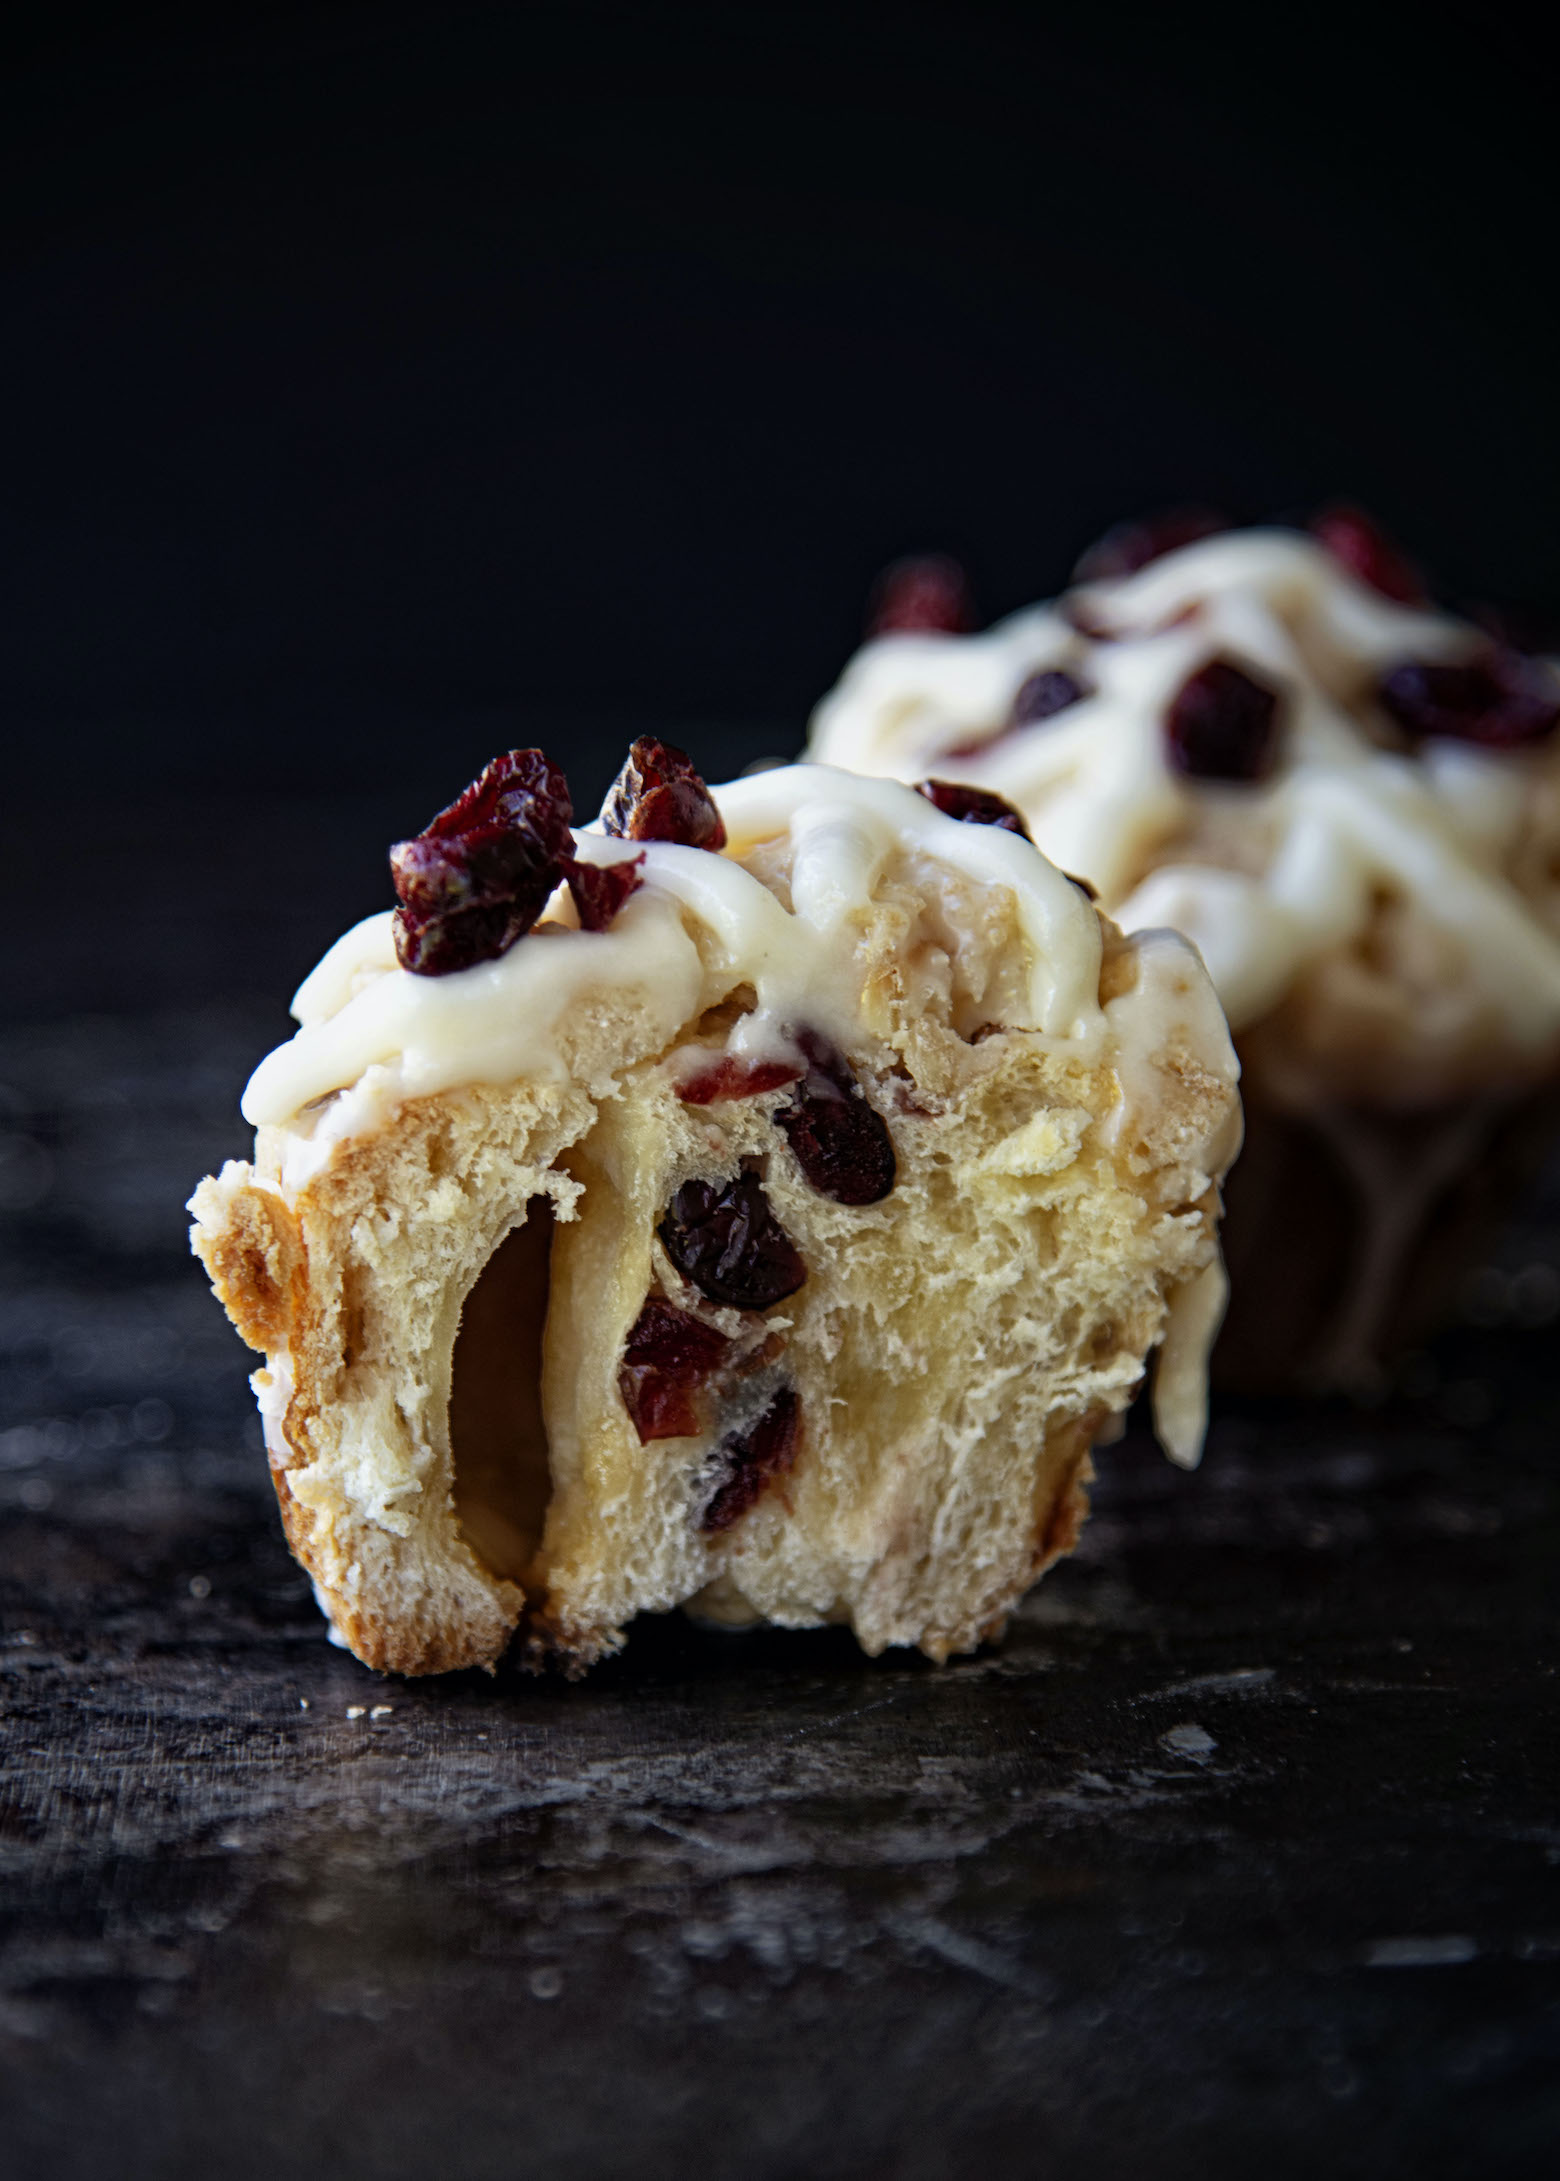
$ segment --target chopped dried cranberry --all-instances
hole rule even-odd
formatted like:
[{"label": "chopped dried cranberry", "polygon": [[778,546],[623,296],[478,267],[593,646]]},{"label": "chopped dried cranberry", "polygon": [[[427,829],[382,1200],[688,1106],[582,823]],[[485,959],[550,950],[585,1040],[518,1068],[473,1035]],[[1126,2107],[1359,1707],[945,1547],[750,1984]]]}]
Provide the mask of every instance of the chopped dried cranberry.
[{"label": "chopped dried cranberry", "polygon": [[893,1142],[884,1120],[866,1100],[845,1057],[831,1042],[812,1031],[801,1031],[796,1040],[807,1061],[807,1071],[795,1095],[774,1113],[810,1185],[820,1193],[844,1205],[860,1206],[879,1201],[893,1189],[897,1169]]},{"label": "chopped dried cranberry", "polygon": [[1014,727],[1035,724],[1050,718],[1091,694],[1087,684],[1066,670],[1049,668],[1030,675],[1020,686],[1013,703],[1011,720]]},{"label": "chopped dried cranberry", "polygon": [[763,1495],[773,1482],[791,1471],[798,1451],[800,1414],[798,1397],[792,1388],[782,1387],[756,1421],[745,1431],[721,1443],[714,1457],[714,1488],[703,1509],[699,1528],[708,1535],[731,1528]]},{"label": "chopped dried cranberry", "polygon": [[1064,669],[1052,669],[1034,673],[1021,684],[1006,722],[994,731],[951,746],[945,754],[956,759],[973,757],[1020,728],[1037,724],[1053,716],[1092,693],[1088,685]]},{"label": "chopped dried cranberry", "polygon": [[917,792],[935,805],[940,812],[961,822],[994,826],[1017,834],[1026,839],[1031,838],[1021,813],[1000,795],[964,784],[928,778],[917,784]]},{"label": "chopped dried cranberry", "polygon": [[729,1055],[721,1055],[707,1068],[679,1084],[678,1094],[683,1103],[702,1106],[718,1101],[757,1096],[797,1080],[804,1071],[798,1063],[782,1060],[748,1061]]},{"label": "chopped dried cranberry", "polygon": [[639,873],[644,860],[642,855],[626,861],[607,865],[597,865],[568,858],[564,872],[583,930],[596,933],[607,929],[626,902],[642,883]]},{"label": "chopped dried cranberry", "polygon": [[702,1428],[698,1395],[726,1359],[731,1343],[719,1331],[657,1296],[648,1297],[626,1341],[618,1378],[621,1397],[642,1443],[692,1434]]},{"label": "chopped dried cranberry", "polygon": [[1408,606],[1426,603],[1426,590],[1418,570],[1365,511],[1351,504],[1340,504],[1324,509],[1311,519],[1310,530],[1323,546],[1364,583],[1390,599]]},{"label": "chopped dried cranberry", "polygon": [[898,632],[967,633],[974,625],[972,601],[967,579],[959,563],[944,554],[900,559],[884,571],[874,586],[868,619],[868,633],[874,636]]},{"label": "chopped dried cranberry", "polygon": [[674,1196],[657,1230],[675,1268],[712,1301],[741,1309],[763,1311],[800,1288],[808,1275],[804,1261],[772,1210],[757,1175],[743,1173],[724,1185],[697,1179],[685,1183]]},{"label": "chopped dried cranberry", "polygon": [[638,737],[602,808],[601,824],[608,835],[644,841],[665,841],[717,851],[724,847],[727,833],[705,782],[685,752],[654,737]]},{"label": "chopped dried cranberry", "polygon": [[1215,658],[1192,674],[1173,698],[1166,717],[1167,750],[1173,767],[1189,777],[1235,781],[1259,781],[1270,772],[1277,758],[1278,694],[1227,660]]},{"label": "chopped dried cranberry", "polygon": [[389,860],[400,906],[395,921],[396,952],[403,968],[425,975],[443,975],[501,955],[532,927],[558,882],[572,849],[570,796],[563,773],[538,749],[521,749],[501,755],[417,837],[393,846]]},{"label": "chopped dried cranberry", "polygon": [[1205,508],[1182,507],[1141,520],[1117,525],[1083,553],[1074,570],[1074,581],[1091,583],[1132,574],[1159,558],[1231,527],[1226,517]]},{"label": "chopped dried cranberry", "polygon": [[1560,722],[1560,699],[1552,669],[1504,649],[1462,664],[1405,663],[1385,674],[1377,688],[1382,707],[1412,739],[1445,737],[1497,748],[1521,747],[1549,736]]}]

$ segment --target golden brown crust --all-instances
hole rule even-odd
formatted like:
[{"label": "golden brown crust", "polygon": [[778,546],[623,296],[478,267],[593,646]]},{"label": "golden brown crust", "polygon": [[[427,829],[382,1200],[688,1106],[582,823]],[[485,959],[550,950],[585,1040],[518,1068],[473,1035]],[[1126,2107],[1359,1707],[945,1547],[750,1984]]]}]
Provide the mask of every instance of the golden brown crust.
[{"label": "golden brown crust", "polygon": [[1035,1556],[1031,1568],[1036,1579],[1059,1559],[1073,1552],[1090,1509],[1087,1487],[1095,1475],[1091,1451],[1096,1438],[1109,1419],[1107,1413],[1096,1411],[1069,1427],[1063,1438],[1076,1448],[1059,1468],[1049,1503],[1037,1527]]},{"label": "golden brown crust", "polygon": [[[218,1181],[203,1182],[190,1206],[198,1215],[192,1234],[193,1247],[206,1266],[216,1291],[245,1344],[264,1354],[286,1346],[290,1339],[293,1313],[306,1284],[305,1252],[295,1219],[282,1199],[269,1191],[231,1186],[228,1178],[241,1170],[231,1161]],[[231,1189],[225,1206],[220,1199],[226,1189]]]},{"label": "golden brown crust", "polygon": [[[289,1545],[312,1578],[331,1622],[358,1657],[383,1670],[418,1674],[493,1665],[508,1646],[525,1604],[522,1589],[485,1569],[462,1538],[450,1506],[448,1472],[426,1492],[417,1489],[418,1455],[429,1455],[385,1378],[402,1337],[418,1338],[405,1324],[392,1286],[376,1275],[385,1236],[373,1233],[375,1220],[394,1228],[398,1199],[411,1194],[426,1213],[468,1144],[492,1132],[492,1110],[517,1103],[488,1092],[464,1092],[406,1107],[397,1127],[351,1143],[291,1205],[247,1165],[232,1161],[192,1198],[194,1244],[245,1339],[268,1336],[267,1368],[257,1376],[273,1481]],[[342,1420],[371,1388],[377,1393],[388,1470],[377,1493],[362,1466],[343,1460]],[[398,1505],[398,1483],[417,1508],[418,1519],[407,1519]],[[538,1103],[530,1097],[519,1100],[522,1134]],[[490,1155],[501,1162],[505,1145],[489,1142]],[[275,1148],[262,1138],[262,1165]]]}]

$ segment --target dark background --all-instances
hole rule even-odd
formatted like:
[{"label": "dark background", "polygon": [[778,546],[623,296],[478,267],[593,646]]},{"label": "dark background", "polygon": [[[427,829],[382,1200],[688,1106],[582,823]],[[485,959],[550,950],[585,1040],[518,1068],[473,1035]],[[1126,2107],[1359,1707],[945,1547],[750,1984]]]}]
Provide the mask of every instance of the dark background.
[{"label": "dark background", "polygon": [[1081,545],[1120,515],[1188,496],[1252,516],[1346,494],[1370,502],[1460,597],[1558,598],[1549,88],[1517,31],[1488,9],[1403,26],[1361,9],[1073,10],[989,5],[453,5],[172,14],[47,9],[13,35],[3,105],[5,437],[0,682],[11,789],[78,776],[107,793],[387,788],[410,827],[511,740],[552,740],[591,805],[631,731],[677,728],[716,772],[789,748],[855,639],[868,580],[891,555],[936,544],[963,555],[993,615],[1058,586]]},{"label": "dark background", "polygon": [[510,741],[549,741],[589,810],[635,730],[671,728],[716,774],[790,748],[854,641],[872,573],[905,549],[951,546],[994,614],[1055,587],[1089,536],[1125,512],[1190,497],[1254,515],[1349,493],[1371,503],[1459,596],[1556,602],[1551,85],[1494,10],[1396,31],[1359,9],[1178,10],[598,5],[90,14],[60,5],[8,17],[0,114],[0,720],[0,2172],[6,2181],[276,2178],[935,2181],[975,2174],[1085,2181],[1552,2174],[1560,2128],[1558,1172],[1475,1271],[1456,1325],[1370,1411],[1222,1402],[1200,1472],[1174,1471],[1137,1430],[1102,1456],[1093,1521],[995,1646],[948,1666],[861,1654],[843,1630],[725,1639],[670,1617],[577,1687],[505,1675],[394,1683],[333,1650],[280,1534],[240,1348],[188,1253],[183,1202],[198,1174],[249,1148],[236,1102],[296,980],[345,921],[387,901],[384,853]]}]

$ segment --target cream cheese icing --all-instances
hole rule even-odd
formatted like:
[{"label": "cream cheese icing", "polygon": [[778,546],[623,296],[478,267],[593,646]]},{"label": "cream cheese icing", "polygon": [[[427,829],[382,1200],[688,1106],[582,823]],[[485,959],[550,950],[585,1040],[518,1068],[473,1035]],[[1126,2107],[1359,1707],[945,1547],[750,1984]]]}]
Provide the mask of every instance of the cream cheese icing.
[{"label": "cream cheese icing", "polygon": [[[1530,757],[1434,741],[1413,758],[1383,747],[1372,731],[1371,693],[1381,671],[1406,659],[1445,663],[1473,656],[1485,639],[1465,621],[1381,597],[1312,538],[1282,530],[1252,530],[1213,537],[1168,554],[1132,575],[1077,587],[1064,601],[1019,612],[981,635],[888,634],[865,645],[814,714],[809,752],[820,761],[903,778],[954,776],[1002,794],[1024,812],[1039,847],[1061,867],[1089,879],[1127,930],[1171,924],[1197,944],[1237,1031],[1269,1013],[1308,964],[1364,933],[1382,888],[1405,899],[1432,926],[1454,937],[1507,1042],[1538,1053],[1560,1035],[1560,941],[1503,872],[1524,820]],[[1166,761],[1162,719],[1185,679],[1216,655],[1234,660],[1282,694],[1285,754],[1268,782],[1239,787],[1184,779]],[[1051,668],[1071,673],[1087,693],[1050,719],[1005,731],[1017,689],[1031,675]],[[1176,837],[1210,813],[1241,829],[1252,869],[1176,853]]]},{"label": "cream cheese icing", "polygon": [[[1024,838],[1000,828],[960,823],[902,784],[814,765],[778,769],[711,790],[727,831],[726,852],[613,839],[590,827],[575,836],[578,857],[602,865],[640,858],[640,884],[605,933],[579,930],[566,889],[554,896],[549,915],[498,959],[441,977],[417,976],[398,966],[390,913],[367,917],[336,942],[294,995],[298,1033],[259,1065],[242,1099],[246,1119],[271,1131],[281,1191],[296,1198],[345,1140],[390,1123],[402,1101],[465,1085],[562,1076],[559,1026],[592,997],[631,996],[650,1050],[671,1048],[680,1028],[746,985],[756,1001],[731,1027],[730,1048],[752,1057],[787,1048],[799,1023],[850,1040],[861,1002],[852,933],[887,876],[910,869],[919,890],[935,895],[939,872],[951,881],[948,921],[955,928],[971,889],[1003,889],[1011,899],[1024,956],[1016,1003],[1003,1018],[1091,1067],[1108,1056],[1120,1095],[1101,1132],[1109,1144],[1151,1126],[1164,1101],[1163,1069],[1190,1055],[1212,1078],[1233,1087],[1239,1069],[1212,986],[1190,945],[1173,932],[1148,933],[1132,945],[1130,981],[1101,1007],[1102,929],[1088,897]],[[1163,1359],[1156,1372],[1155,1421],[1165,1451],[1187,1467],[1199,1459],[1205,1422],[1206,1354],[1222,1308],[1223,1274],[1217,1266],[1170,1297]],[[1215,1140],[1181,1147],[1190,1190],[1222,1171],[1238,1140],[1238,1109],[1223,1105]],[[289,1384],[285,1357],[255,1378],[269,1443],[279,1429]],[[782,843],[784,884],[778,893],[741,860]],[[1066,1162],[1078,1148],[1061,1130],[1055,1152]],[[294,1475],[293,1494],[308,1499],[307,1471]]]},{"label": "cream cheese icing", "polygon": [[[391,913],[368,918],[344,935],[300,987],[292,1006],[300,1031],[261,1063],[245,1091],[241,1110],[253,1125],[303,1124],[308,1170],[343,1136],[375,1124],[397,1101],[467,1084],[562,1073],[556,1027],[592,990],[632,991],[665,1043],[683,1023],[747,983],[758,998],[733,1043],[748,1054],[784,1043],[790,1026],[807,1021],[829,1032],[851,1018],[849,930],[893,857],[916,853],[968,880],[1010,890],[1027,947],[1027,1019],[1013,1024],[1083,1046],[1104,1028],[1097,995],[1101,949],[1098,919],[1078,889],[1022,839],[1001,829],[960,824],[902,785],[817,767],[791,766],[712,790],[729,835],[724,855],[668,843],[626,843],[585,828],[577,837],[580,859],[606,864],[642,855],[641,886],[604,934],[569,928],[563,906],[499,959],[442,977],[416,976],[396,966]],[[736,858],[784,834],[791,845],[790,909]],[[306,1110],[327,1098],[332,1106],[311,1120]]]}]

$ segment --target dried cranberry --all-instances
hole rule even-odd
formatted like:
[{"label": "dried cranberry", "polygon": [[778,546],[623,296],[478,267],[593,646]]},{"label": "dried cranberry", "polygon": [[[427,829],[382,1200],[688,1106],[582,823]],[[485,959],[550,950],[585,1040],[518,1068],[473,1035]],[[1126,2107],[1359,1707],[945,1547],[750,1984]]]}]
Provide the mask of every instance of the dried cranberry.
[{"label": "dried cranberry", "polygon": [[626,902],[642,883],[639,873],[644,860],[642,856],[609,865],[596,865],[569,858],[564,873],[583,930],[596,933],[607,929]]},{"label": "dried cranberry", "polygon": [[1087,684],[1066,670],[1049,668],[1030,675],[1020,686],[1013,703],[1011,720],[1014,727],[1036,724],[1054,716],[1092,693]]},{"label": "dried cranberry", "polygon": [[1382,706],[1411,739],[1445,737],[1497,748],[1521,747],[1547,737],[1560,721],[1560,705],[1552,669],[1509,651],[1496,651],[1462,664],[1405,663],[1387,672],[1377,687]]},{"label": "dried cranberry", "polygon": [[1160,557],[1231,528],[1227,518],[1213,511],[1196,507],[1181,507],[1151,517],[1115,526],[1082,554],[1073,573],[1075,582],[1092,583],[1133,574]]},{"label": "dried cranberry", "polygon": [[935,805],[940,812],[961,822],[994,826],[1017,834],[1026,839],[1031,838],[1021,813],[1000,795],[963,784],[934,779],[917,782],[917,792]]},{"label": "dried cranberry", "polygon": [[570,796],[563,773],[538,749],[521,749],[500,756],[417,837],[393,846],[389,859],[400,907],[395,920],[396,955],[404,968],[425,975],[443,975],[501,955],[533,926],[558,882],[572,849]]},{"label": "dried cranberry", "polygon": [[648,1297],[626,1341],[618,1378],[621,1397],[642,1443],[692,1434],[701,1429],[698,1395],[726,1358],[731,1344],[719,1331],[657,1296]]},{"label": "dried cranberry", "polygon": [[1173,767],[1189,777],[1235,781],[1259,781],[1271,771],[1277,756],[1278,694],[1227,660],[1215,658],[1191,675],[1172,700],[1166,718],[1167,750]]},{"label": "dried cranberry", "polygon": [[967,579],[959,563],[944,554],[902,558],[884,571],[874,586],[868,619],[868,634],[875,636],[896,632],[967,633],[974,625],[972,601]]},{"label": "dried cranberry", "polygon": [[704,780],[684,751],[653,737],[638,737],[602,808],[601,824],[608,835],[644,841],[665,841],[717,851],[724,847],[727,833]]},{"label": "dried cranberry", "polygon": [[678,1094],[683,1103],[702,1106],[718,1101],[757,1096],[798,1079],[803,1071],[797,1063],[781,1060],[749,1061],[723,1054],[709,1067],[679,1084]]},{"label": "dried cranberry", "polygon": [[879,1201],[893,1189],[897,1169],[893,1142],[884,1120],[866,1100],[844,1055],[826,1039],[811,1030],[798,1033],[797,1042],[809,1065],[794,1097],[776,1110],[775,1117],[812,1188],[841,1204],[858,1207]]},{"label": "dried cranberry", "polygon": [[674,1196],[657,1230],[675,1268],[712,1301],[746,1310],[765,1310],[801,1287],[807,1276],[806,1264],[772,1210],[757,1175],[743,1173],[725,1184],[695,1179],[684,1184]]},{"label": "dried cranberry", "polygon": [[798,1452],[800,1413],[798,1397],[792,1388],[782,1387],[756,1421],[745,1431],[721,1443],[713,1459],[714,1488],[703,1509],[699,1528],[708,1535],[723,1532],[735,1524],[762,1496],[774,1481],[790,1472]]},{"label": "dried cranberry", "polygon": [[1340,504],[1324,509],[1311,519],[1310,530],[1323,546],[1365,584],[1390,599],[1406,605],[1422,605],[1427,599],[1420,573],[1365,511],[1351,504]]},{"label": "dried cranberry", "polygon": [[1038,724],[1093,693],[1088,684],[1063,669],[1049,669],[1032,674],[1021,684],[1006,722],[996,730],[950,747],[945,754],[956,759],[970,758],[981,753],[1017,729]]}]

